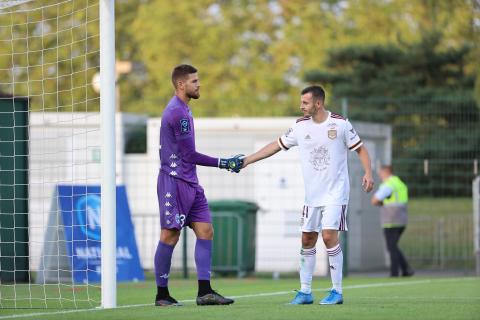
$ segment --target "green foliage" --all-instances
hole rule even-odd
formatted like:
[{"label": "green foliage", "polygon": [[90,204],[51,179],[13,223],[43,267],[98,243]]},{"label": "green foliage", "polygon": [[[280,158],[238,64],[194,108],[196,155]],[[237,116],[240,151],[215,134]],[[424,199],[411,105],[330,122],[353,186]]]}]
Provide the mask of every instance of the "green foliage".
[{"label": "green foliage", "polygon": [[368,98],[366,97],[426,98],[440,95],[445,96],[456,95],[460,92],[471,92],[474,81],[474,75],[466,72],[465,67],[472,49],[471,45],[465,44],[458,48],[440,49],[441,39],[441,34],[435,32],[423,38],[420,42],[401,47],[391,44],[382,46],[378,45],[366,46],[352,46],[331,51],[327,63],[330,72],[313,70],[306,73],[306,81],[326,83],[333,85],[333,95],[339,97]]},{"label": "green foliage", "polygon": [[[438,47],[448,55],[447,47],[456,50],[467,44],[475,44],[479,38],[473,22],[478,15],[470,1],[413,1],[403,0],[383,1],[361,0],[339,1],[318,1],[314,0],[286,1],[253,0],[221,1],[208,0],[194,1],[150,0],[139,6],[136,20],[129,27],[136,49],[131,58],[144,62],[149,77],[141,91],[141,98],[127,102],[126,109],[137,111],[140,105],[148,114],[159,114],[173,92],[169,79],[172,66],[181,63],[191,63],[199,68],[202,85],[202,99],[195,103],[195,115],[208,116],[249,115],[249,116],[298,114],[297,108],[299,91],[305,84],[302,79],[305,71],[315,69],[324,72],[328,62],[329,51],[350,46],[378,45],[380,51],[385,49],[384,44],[404,45],[404,51],[421,49],[408,47],[428,35],[442,30],[442,42]],[[398,74],[399,70],[388,70],[392,76],[382,74],[387,70],[374,70],[375,65],[364,65],[364,73],[380,73],[399,88],[405,87],[405,93],[411,87],[409,79],[395,80],[394,75]],[[465,58],[464,72],[470,82],[477,61]],[[377,52],[382,55],[390,54],[392,59],[398,59],[393,52]],[[342,89],[335,87],[327,86],[328,91]],[[392,84],[378,81],[384,87]],[[347,78],[343,73],[335,76]],[[417,59],[413,57],[412,68]],[[434,81],[435,76],[425,80]],[[383,96],[386,92],[379,89]]]},{"label": "green foliage", "polygon": [[[479,34],[477,21],[480,15],[475,2],[470,0],[421,1],[399,0],[384,1],[362,0],[297,0],[237,0],[231,1],[209,0],[187,1],[159,0],[116,0],[116,35],[117,59],[134,61],[134,71],[118,79],[122,111],[137,112],[159,115],[174,92],[169,80],[171,69],[179,63],[191,63],[199,68],[202,85],[202,100],[194,102],[196,116],[267,115],[298,115],[298,95],[304,84],[303,77],[306,71],[316,69],[325,72],[330,51],[349,46],[400,45],[408,51],[408,45],[417,42],[427,34],[442,31],[442,39],[439,50],[458,49],[465,44],[474,45],[474,51],[465,59],[464,70],[468,82],[479,69],[478,52]],[[0,68],[6,72],[0,90],[6,93],[33,96],[32,102],[33,108],[45,110],[95,110],[98,106],[98,96],[89,85],[94,73],[98,71],[98,3],[91,0],[78,0],[63,3],[52,0],[30,2],[16,8],[38,8],[46,5],[50,6],[25,13],[0,15],[0,39],[15,39],[10,43],[5,41],[0,59]],[[42,27],[47,31],[44,38],[37,36]],[[403,88],[405,82],[393,82]],[[31,75],[28,80],[27,65]],[[327,86],[328,93],[334,88]]]},{"label": "green foliage", "polygon": [[0,13],[0,38],[2,42],[2,51],[0,55],[0,69],[4,71],[0,87],[0,91],[17,96],[29,96],[31,100],[31,110],[54,111],[98,111],[98,95],[92,89],[91,82],[93,75],[98,71],[99,59],[98,27],[99,11],[98,3],[94,4],[86,0],[80,0],[68,3],[56,4],[52,1],[46,1],[44,5],[50,4],[44,9],[36,9],[12,13],[4,12]]}]

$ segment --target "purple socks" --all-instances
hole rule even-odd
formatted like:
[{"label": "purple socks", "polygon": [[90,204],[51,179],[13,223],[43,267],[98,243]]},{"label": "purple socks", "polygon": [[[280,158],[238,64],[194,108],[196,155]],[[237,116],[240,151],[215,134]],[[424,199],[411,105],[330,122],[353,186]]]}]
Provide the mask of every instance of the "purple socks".
[{"label": "purple socks", "polygon": [[157,286],[164,287],[168,287],[168,280],[171,264],[171,260],[174,246],[169,245],[159,241],[155,255],[154,261],[155,273],[155,277]]},{"label": "purple socks", "polygon": [[212,240],[197,239],[195,249],[195,260],[197,271],[198,280],[210,280],[211,267],[212,247]]},{"label": "purple socks", "polygon": [[[167,287],[171,264],[171,260],[174,247],[159,241],[155,255],[154,263],[155,269],[155,277],[157,286],[162,287]],[[198,280],[210,280],[211,263],[212,253],[212,240],[197,239],[195,249],[195,261],[197,270]]]}]

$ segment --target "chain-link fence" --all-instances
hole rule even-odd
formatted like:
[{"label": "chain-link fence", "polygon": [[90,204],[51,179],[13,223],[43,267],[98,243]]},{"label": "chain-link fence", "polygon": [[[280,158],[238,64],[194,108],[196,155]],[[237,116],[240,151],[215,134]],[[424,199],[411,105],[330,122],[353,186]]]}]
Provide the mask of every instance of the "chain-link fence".
[{"label": "chain-link fence", "polygon": [[410,218],[410,223],[400,244],[409,260],[416,269],[454,270],[461,271],[471,271],[474,267],[474,262],[472,216],[455,216],[437,217],[429,215],[418,215]]},{"label": "chain-link fence", "polygon": [[480,144],[480,108],[471,97],[450,97],[448,98],[402,99],[372,98],[368,99],[337,99],[332,104],[332,109],[347,115],[351,121],[368,121],[389,124],[392,130],[392,164],[396,173],[408,184],[410,196],[410,221],[401,243],[407,256],[415,267],[420,269],[455,270],[473,270],[474,264],[472,214],[472,180],[479,174]]},{"label": "chain-link fence", "polygon": [[409,187],[410,195],[414,197],[449,197],[456,196],[471,197],[471,182],[479,172],[478,162],[480,158],[480,110],[473,98],[465,97],[450,97],[448,98],[402,99],[372,98],[368,99],[343,99],[335,100],[332,104],[332,108],[342,113],[346,113],[351,121],[367,121],[390,124],[392,128],[392,163],[397,174],[405,180]]}]

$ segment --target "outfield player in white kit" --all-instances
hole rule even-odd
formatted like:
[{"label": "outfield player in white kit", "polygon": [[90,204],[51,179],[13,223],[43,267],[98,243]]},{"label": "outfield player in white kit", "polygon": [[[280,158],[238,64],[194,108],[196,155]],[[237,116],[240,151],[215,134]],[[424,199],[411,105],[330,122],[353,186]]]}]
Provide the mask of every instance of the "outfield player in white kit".
[{"label": "outfield player in white kit", "polygon": [[305,189],[305,201],[301,218],[302,244],[300,270],[300,276],[301,288],[290,304],[312,304],[311,282],[316,260],[316,244],[320,230],[328,253],[332,284],[332,288],[327,296],[321,300],[320,304],[343,304],[342,283],[342,277],[343,255],[339,241],[338,231],[347,231],[346,215],[349,198],[349,180],[347,162],[347,150],[356,151],[358,155],[365,173],[362,179],[362,185],[365,192],[370,192],[374,185],[369,154],[358,135],[348,120],[339,115],[326,110],[324,106],[325,92],[320,86],[311,86],[304,89],[301,93],[301,108],[305,116],[297,120],[287,132],[276,141],[270,143],[255,153],[248,156],[244,159],[243,167],[265,158],[269,157],[281,150],[288,150],[294,146],[299,146]]}]

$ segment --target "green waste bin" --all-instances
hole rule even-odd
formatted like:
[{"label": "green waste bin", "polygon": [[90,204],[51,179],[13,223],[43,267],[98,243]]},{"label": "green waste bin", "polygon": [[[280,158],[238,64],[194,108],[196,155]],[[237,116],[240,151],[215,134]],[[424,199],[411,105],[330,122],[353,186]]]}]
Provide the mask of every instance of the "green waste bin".
[{"label": "green waste bin", "polygon": [[25,97],[13,97],[0,94],[0,283],[29,282],[29,274],[28,199],[28,127],[29,123],[28,116],[29,99]]},{"label": "green waste bin", "polygon": [[212,215],[212,223],[214,227],[213,255],[212,260],[212,271],[222,274],[236,273],[238,277],[246,276],[246,274],[255,270],[255,252],[256,230],[256,213],[259,208],[256,203],[236,200],[222,200],[220,201],[211,201],[209,205]]}]

